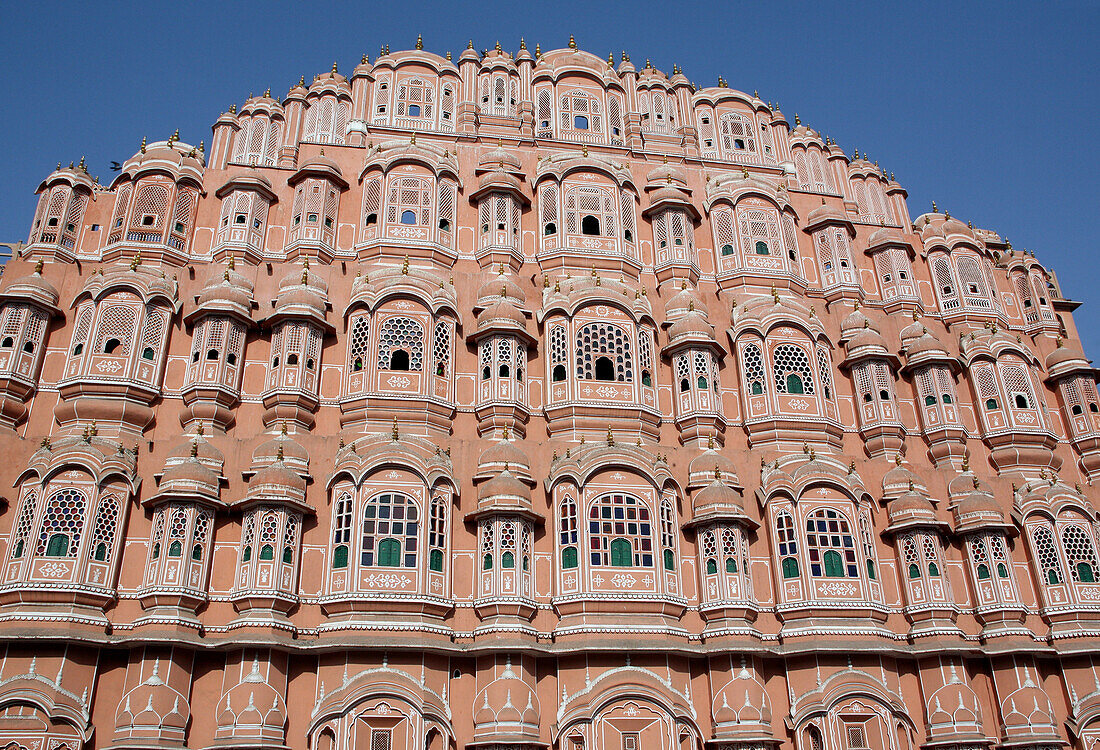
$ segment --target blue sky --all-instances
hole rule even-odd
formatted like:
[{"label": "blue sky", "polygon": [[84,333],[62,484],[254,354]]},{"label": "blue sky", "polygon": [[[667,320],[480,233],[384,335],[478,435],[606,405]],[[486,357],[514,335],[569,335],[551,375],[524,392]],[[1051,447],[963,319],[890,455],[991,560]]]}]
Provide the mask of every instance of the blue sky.
[{"label": "blue sky", "polygon": [[833,137],[850,154],[856,148],[894,173],[909,192],[911,213],[919,216],[935,198],[940,209],[1002,234],[1057,271],[1066,295],[1087,302],[1075,315],[1089,353],[1100,358],[1100,272],[1093,261],[1100,116],[1100,2],[897,3],[689,2],[453,2],[224,2],[155,3],[7,2],[2,11],[7,28],[0,86],[5,106],[0,121],[0,141],[5,151],[0,182],[0,241],[25,240],[33,210],[35,186],[58,163],[87,157],[90,171],[108,183],[110,160],[122,161],[136,151],[142,136],[163,140],[178,127],[184,142],[210,141],[210,126],[221,111],[268,87],[281,96],[298,78],[329,70],[334,59],[348,72],[366,52],[374,59],[381,44],[409,49],[420,32],[429,51],[458,53],[471,38],[477,48],[517,49],[520,37],[545,49],[564,46],[572,32],[582,48],[602,55],[626,50],[639,67],[648,58],[666,72],[676,63],[699,85],[712,85],[722,74],[732,86],[781,104],[784,112]]}]

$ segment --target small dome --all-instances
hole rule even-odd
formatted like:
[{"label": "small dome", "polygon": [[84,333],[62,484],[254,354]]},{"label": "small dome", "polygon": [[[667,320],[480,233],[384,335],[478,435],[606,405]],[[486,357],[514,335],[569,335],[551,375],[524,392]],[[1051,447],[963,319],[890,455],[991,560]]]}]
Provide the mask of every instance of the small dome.
[{"label": "small dome", "polygon": [[884,475],[882,483],[884,491],[889,491],[890,488],[907,487],[911,481],[915,485],[919,485],[919,480],[917,476],[903,465],[897,464]]},{"label": "small dome", "polygon": [[992,514],[1003,520],[1004,516],[995,498],[991,494],[978,489],[974,489],[960,501],[956,507],[956,514],[961,518],[967,516]]},{"label": "small dome", "polygon": [[859,330],[853,334],[847,343],[847,349],[849,352],[859,349],[871,347],[886,350],[886,342],[879,332],[875,329],[869,326]]},{"label": "small dome", "polygon": [[479,168],[491,170],[504,169],[509,169],[517,171],[521,170],[521,163],[518,156],[499,146],[484,154],[480,159],[478,164]]},{"label": "small dome", "polygon": [[743,500],[740,494],[720,479],[715,478],[711,483],[693,495],[692,503],[695,513],[699,514],[706,510],[710,510],[722,508],[734,508],[743,509]]},{"label": "small dome", "polygon": [[51,308],[56,308],[60,296],[58,290],[50,283],[44,279],[41,273],[43,265],[40,260],[32,274],[16,279],[0,293],[0,297],[13,298],[21,298],[36,302]]},{"label": "small dome", "polygon": [[805,227],[810,227],[828,223],[841,223],[846,224],[850,222],[842,210],[824,201],[824,198],[822,204],[808,213],[806,217]]},{"label": "small dome", "polygon": [[929,499],[914,490],[909,490],[896,499],[890,502],[888,506],[888,514],[892,521],[899,520],[904,517],[934,515],[934,507]]},{"label": "small dome", "polygon": [[692,309],[706,316],[707,311],[704,298],[695,288],[688,286],[685,281],[682,288],[669,298],[664,307],[666,318],[671,319],[683,314]]},{"label": "small dome", "polygon": [[525,329],[526,323],[526,318],[522,311],[507,298],[501,298],[484,309],[477,316],[479,332],[503,327]]},{"label": "small dome", "polygon": [[277,461],[270,466],[260,469],[254,474],[249,483],[250,490],[262,487],[271,491],[277,491],[285,490],[299,495],[304,494],[306,487],[306,481],[297,473],[293,471],[282,461]]},{"label": "small dome", "polygon": [[1045,357],[1045,369],[1052,376],[1061,374],[1066,371],[1081,368],[1088,368],[1089,364],[1083,352],[1074,345],[1065,346],[1059,338],[1059,345]]},{"label": "small dome", "polygon": [[191,459],[193,449],[198,460],[210,466],[219,466],[224,464],[224,454],[210,442],[200,433],[186,442],[180,443],[169,452],[166,463]]},{"label": "small dome", "polygon": [[497,274],[492,276],[478,289],[477,298],[479,300],[503,296],[522,304],[526,301],[526,296],[521,286],[510,276],[506,274]]},{"label": "small dome", "polygon": [[217,473],[196,458],[190,457],[185,460],[166,467],[163,473],[160,486],[163,491],[176,484],[187,485],[198,485],[200,490],[212,490],[213,494],[217,494],[219,479]]},{"label": "small dome", "polygon": [[528,471],[530,467],[530,459],[518,445],[516,441],[504,439],[494,443],[481,453],[478,463],[479,471],[493,467],[518,467]]},{"label": "small dome", "polygon": [[692,487],[703,487],[713,481],[715,471],[717,470],[723,482],[735,486],[740,485],[735,466],[732,460],[712,448],[710,448],[692,460],[689,466],[689,481]]},{"label": "small dome", "polygon": [[669,340],[673,342],[683,338],[699,338],[714,339],[714,330],[701,313],[693,310],[678,319],[668,329]]},{"label": "small dome", "polygon": [[280,460],[291,467],[303,471],[307,469],[309,461],[309,453],[297,442],[284,432],[262,443],[252,453],[252,467],[268,466]]},{"label": "small dome", "polygon": [[857,307],[842,320],[841,329],[844,333],[849,334],[870,326],[870,319]]},{"label": "small dome", "polygon": [[913,343],[908,346],[906,353],[909,358],[912,358],[919,354],[931,353],[943,355],[947,355],[946,349],[943,346],[931,333],[926,330]]},{"label": "small dome", "polygon": [[510,470],[507,469],[480,485],[478,489],[479,502],[496,498],[519,498],[528,504],[531,499],[530,489],[513,475]]},{"label": "small dome", "polygon": [[506,172],[497,170],[484,173],[479,179],[478,186],[478,194],[482,193],[483,191],[495,189],[522,194],[523,189],[522,182],[515,176]]}]

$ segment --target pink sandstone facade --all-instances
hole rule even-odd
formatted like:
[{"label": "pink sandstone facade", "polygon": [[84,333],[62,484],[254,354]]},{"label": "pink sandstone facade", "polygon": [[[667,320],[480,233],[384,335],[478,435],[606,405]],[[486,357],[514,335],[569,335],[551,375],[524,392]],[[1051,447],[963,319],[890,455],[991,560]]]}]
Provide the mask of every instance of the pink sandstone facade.
[{"label": "pink sandstone facade", "polygon": [[912,219],[897,181],[756,97],[581,52],[571,43],[550,53],[465,50],[455,61],[416,48],[298,82],[282,100],[256,96],[217,118],[209,148],[172,139],[143,145],[107,187],[79,167],[60,168],[43,181],[30,235],[0,284],[0,413],[4,492],[0,526],[0,748],[101,748],[712,750],[1038,750],[1100,747],[1100,567],[1092,480],[1100,473],[1100,401],[1066,301],[1052,273],[997,235],[935,210]]}]

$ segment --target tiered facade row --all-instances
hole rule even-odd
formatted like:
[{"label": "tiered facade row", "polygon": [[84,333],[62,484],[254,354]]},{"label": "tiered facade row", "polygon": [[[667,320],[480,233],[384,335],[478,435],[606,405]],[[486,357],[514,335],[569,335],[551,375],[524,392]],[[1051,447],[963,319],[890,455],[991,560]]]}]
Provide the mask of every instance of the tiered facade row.
[{"label": "tiered facade row", "polygon": [[911,220],[899,183],[754,96],[579,51],[464,51],[456,63],[418,48],[299,82],[281,102],[266,94],[218,117],[209,154],[178,139],[143,144],[108,187],[79,167],[59,168],[43,182],[28,244],[8,265],[0,290],[0,411],[6,492],[0,522],[0,745],[6,748],[583,749],[863,750],[1100,747],[1100,525],[1092,483],[1100,471],[1100,408],[1095,379],[1054,274],[1001,238],[936,210]]}]

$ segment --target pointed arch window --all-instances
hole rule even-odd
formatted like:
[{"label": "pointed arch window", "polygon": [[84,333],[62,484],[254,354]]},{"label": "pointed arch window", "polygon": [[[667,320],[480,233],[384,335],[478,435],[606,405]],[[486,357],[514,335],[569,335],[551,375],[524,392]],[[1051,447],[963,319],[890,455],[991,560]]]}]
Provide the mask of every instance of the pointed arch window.
[{"label": "pointed arch window", "polygon": [[378,368],[382,370],[404,370],[421,371],[423,367],[425,334],[423,325],[416,320],[402,316],[396,316],[385,319],[380,329],[379,340]]},{"label": "pointed arch window", "polygon": [[43,515],[36,554],[53,557],[75,557],[79,546],[84,529],[87,499],[84,494],[74,488],[66,488],[55,493],[48,499]]},{"label": "pointed arch window", "polygon": [[779,344],[773,352],[773,373],[777,392],[783,394],[802,394],[813,395],[815,391],[812,371],[808,354],[803,348],[792,344]]}]

